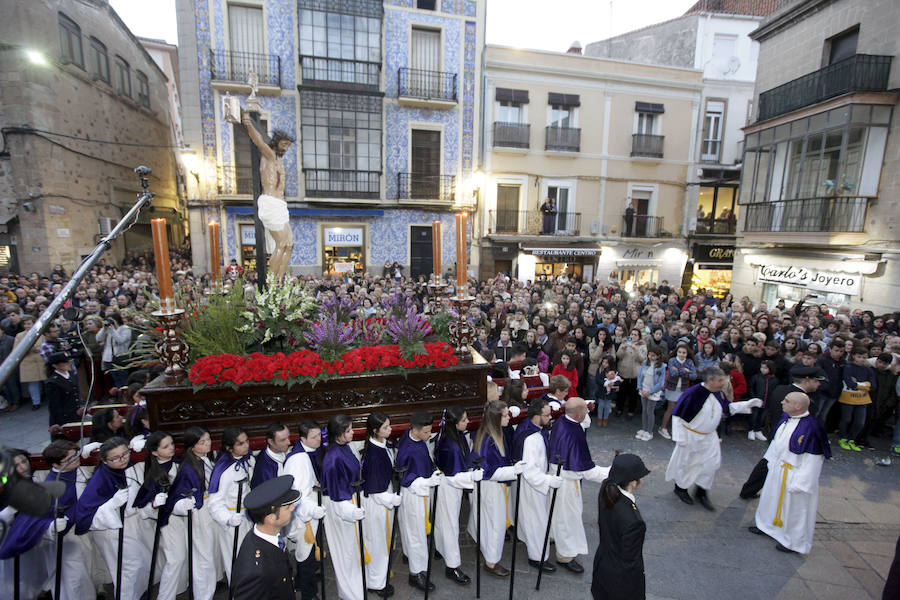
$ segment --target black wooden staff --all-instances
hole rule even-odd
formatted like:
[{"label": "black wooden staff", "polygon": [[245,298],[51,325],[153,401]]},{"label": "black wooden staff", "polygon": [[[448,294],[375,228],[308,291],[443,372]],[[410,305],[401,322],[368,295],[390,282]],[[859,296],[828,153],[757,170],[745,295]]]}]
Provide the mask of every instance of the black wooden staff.
[{"label": "black wooden staff", "polygon": [[436,521],[436,508],[439,486],[433,487],[433,495],[431,508],[430,527],[430,533],[428,534],[427,553],[428,551],[427,561],[426,576],[424,596],[424,600],[428,600],[430,584],[430,580],[433,560],[434,548],[435,525]]},{"label": "black wooden staff", "polygon": [[[481,586],[481,484],[481,480],[476,482],[476,574],[476,598],[480,598]],[[484,459],[479,455],[473,458],[476,470],[481,469],[481,464]]]},{"label": "black wooden staff", "polygon": [[[147,590],[147,596],[149,599],[154,582],[157,560],[157,556],[159,549],[159,545],[161,533],[161,526],[160,511],[157,507],[157,516],[155,528],[151,559],[149,574],[149,580]],[[162,493],[168,493],[170,485],[167,481],[160,485]]]},{"label": "black wooden staff", "polygon": [[[321,591],[320,596],[321,600],[326,600],[325,589],[324,559],[325,552],[323,546],[322,535],[324,526],[324,522],[320,521],[317,528],[316,535],[316,545],[319,552],[317,559],[319,566],[320,587]],[[317,483],[314,487],[317,493],[317,503],[320,508],[322,505],[322,497],[325,489],[321,484]]]},{"label": "black wooden staff", "polygon": [[[58,600],[60,598],[61,588],[61,577],[63,546],[63,532],[56,527],[56,565],[54,591],[54,600]],[[65,517],[65,507],[58,507],[58,498],[56,511],[57,518]]]},{"label": "black wooden staff", "polygon": [[[127,500],[119,509],[120,518],[121,522],[121,526],[118,532],[116,577],[115,590],[115,600],[121,600],[121,593],[123,562],[124,540],[125,513],[127,504]],[[127,489],[127,485],[122,484],[119,490]]]},{"label": "black wooden staff", "polygon": [[[367,596],[366,573],[365,550],[362,519],[357,522],[358,529],[360,560],[362,587],[363,592],[362,599],[366,600]],[[362,488],[364,484],[364,480],[360,480],[350,483],[355,492],[357,508],[361,508],[361,500]]]},{"label": "black wooden staff", "polygon": [[[398,522],[398,515],[399,507],[395,507],[392,522],[388,551],[387,574],[386,582],[390,584],[391,572],[391,568],[397,528]],[[392,481],[394,493],[400,495],[401,482],[404,474],[409,468],[408,466],[394,466]]]},{"label": "black wooden staff", "polygon": [[510,576],[509,595],[509,600],[513,600],[515,576],[516,556],[517,546],[518,526],[520,491],[522,483],[522,475],[517,473],[515,500],[514,516],[512,542],[512,550]]},{"label": "black wooden staff", "polygon": [[20,600],[20,556],[17,554],[13,559],[14,578],[13,587],[13,596],[14,600]]},{"label": "black wooden staff", "polygon": [[[238,551],[240,526],[240,524],[235,527],[233,542],[232,559],[231,564],[232,580],[233,578],[233,571]],[[236,514],[240,515],[242,510],[242,504],[243,486],[247,478],[238,481],[238,490],[236,508]],[[229,581],[229,600],[233,600],[234,596],[234,588],[231,581]]]},{"label": "black wooden staff", "polygon": [[[558,488],[554,488],[552,493],[545,535],[543,543],[537,580],[535,590],[539,590],[545,562],[545,557],[548,545],[554,508],[557,496]],[[556,476],[559,477],[563,466],[563,461],[560,455],[557,455],[557,469]]]},{"label": "black wooden staff", "polygon": [[[188,553],[188,571],[189,575],[188,590],[188,599],[194,600],[193,591],[193,518],[193,506],[187,513],[187,531]],[[193,498],[197,490],[196,488],[192,488],[182,496],[186,498],[189,497]]]}]

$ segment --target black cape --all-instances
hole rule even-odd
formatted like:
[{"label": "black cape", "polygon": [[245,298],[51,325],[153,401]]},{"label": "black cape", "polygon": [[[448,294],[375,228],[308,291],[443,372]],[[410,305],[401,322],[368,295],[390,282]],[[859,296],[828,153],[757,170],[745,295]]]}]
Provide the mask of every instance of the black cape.
[{"label": "black cape", "polygon": [[607,509],[598,495],[598,503],[599,545],[594,558],[591,592],[594,600],[645,600],[645,579],[642,549],[646,531],[646,526],[635,504],[622,494],[611,509]]}]

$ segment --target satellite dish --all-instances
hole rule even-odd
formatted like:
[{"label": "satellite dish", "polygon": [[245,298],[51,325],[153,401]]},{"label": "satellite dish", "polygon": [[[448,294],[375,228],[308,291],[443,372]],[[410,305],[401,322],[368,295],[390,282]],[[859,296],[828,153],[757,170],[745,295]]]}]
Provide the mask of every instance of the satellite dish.
[{"label": "satellite dish", "polygon": [[736,73],[739,69],[741,65],[740,59],[736,56],[731,56],[727,61],[724,69],[723,70],[723,75],[730,75]]}]

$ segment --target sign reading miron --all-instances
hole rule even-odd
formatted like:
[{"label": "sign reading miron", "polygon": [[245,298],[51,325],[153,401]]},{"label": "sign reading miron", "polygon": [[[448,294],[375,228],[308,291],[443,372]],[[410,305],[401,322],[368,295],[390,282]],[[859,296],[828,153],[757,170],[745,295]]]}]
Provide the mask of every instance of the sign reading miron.
[{"label": "sign reading miron", "polygon": [[358,247],[363,245],[363,228],[325,228],[324,233],[325,237],[324,246],[345,246]]}]

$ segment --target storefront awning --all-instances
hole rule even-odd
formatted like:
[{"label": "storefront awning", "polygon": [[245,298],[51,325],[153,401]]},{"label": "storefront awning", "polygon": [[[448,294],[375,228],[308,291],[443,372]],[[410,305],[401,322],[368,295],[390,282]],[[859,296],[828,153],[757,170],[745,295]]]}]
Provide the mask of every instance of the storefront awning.
[{"label": "storefront awning", "polygon": [[620,260],[615,263],[618,268],[647,268],[656,269],[660,267],[664,264],[664,260],[652,259],[646,259],[642,260]]},{"label": "storefront awning", "polygon": [[601,253],[601,248],[593,245],[539,245],[520,244],[520,250],[538,256],[599,256]]},{"label": "storefront awning", "polygon": [[743,256],[745,262],[752,266],[781,265],[791,265],[812,270],[869,275],[874,274],[882,260],[864,260],[862,255],[850,256],[835,254],[833,259],[827,259],[818,257],[806,257],[802,255],[791,254],[751,253],[744,251]]}]

